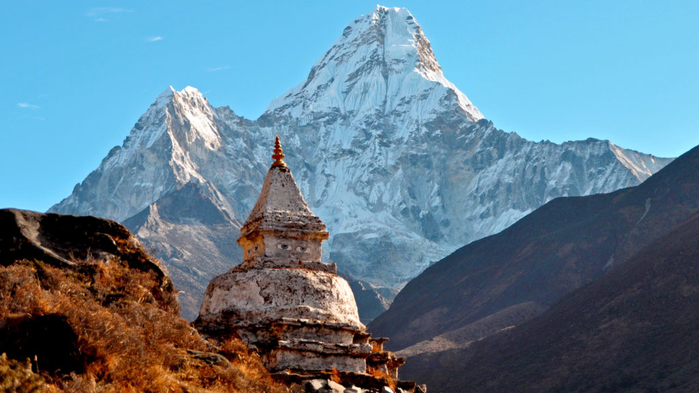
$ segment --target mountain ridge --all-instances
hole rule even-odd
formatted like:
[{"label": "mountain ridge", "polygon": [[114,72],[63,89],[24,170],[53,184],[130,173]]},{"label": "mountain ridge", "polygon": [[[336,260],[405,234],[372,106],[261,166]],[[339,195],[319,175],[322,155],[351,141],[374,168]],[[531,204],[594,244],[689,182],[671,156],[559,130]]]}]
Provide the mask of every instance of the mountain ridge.
[{"label": "mountain ridge", "polygon": [[[281,135],[288,162],[310,207],[328,226],[331,235],[324,254],[346,274],[378,288],[398,288],[422,270],[464,244],[502,230],[545,202],[559,196],[606,192],[638,184],[671,160],[619,149],[607,141],[591,140],[561,144],[535,143],[496,128],[445,78],[420,27],[407,10],[378,7],[374,12],[354,20],[354,24],[319,61],[307,80],[273,103],[259,119],[253,121],[238,116],[228,107],[213,108],[196,89],[189,87],[179,92],[168,88],[141,117],[121,147],[115,148],[69,197],[52,207],[50,211],[77,214],[90,214],[124,221],[192,182],[224,213],[232,218],[227,236],[235,240],[240,223],[249,213],[270,162],[273,135]],[[180,252],[191,256],[181,264],[200,265],[203,259],[186,250],[208,241],[202,231],[192,237]],[[212,266],[232,266],[240,262],[236,254],[219,250],[207,255]],[[148,245],[157,249],[176,247],[163,234]],[[208,280],[222,271],[208,271],[198,279]],[[192,286],[183,288],[194,297],[202,295]],[[346,57],[332,55],[350,52]],[[340,58],[349,61],[338,66]]]},{"label": "mountain ridge", "polygon": [[[699,251],[699,213],[694,213],[674,229],[644,248],[617,269],[596,281],[569,294],[543,314],[515,328],[498,333],[465,347],[432,354],[423,354],[408,362],[407,372],[411,377],[423,375],[432,388],[448,391],[530,392],[547,391],[586,392],[608,391],[623,392],[650,391],[677,392],[695,391],[698,387],[695,334],[697,323],[696,312],[698,276],[696,262]],[[419,367],[427,364],[440,364],[440,371]],[[453,373],[455,364],[459,365],[458,372]]]},{"label": "mountain ridge", "polygon": [[409,283],[396,298],[390,309],[371,323],[370,327],[379,334],[392,337],[390,345],[396,351],[473,323],[492,314],[520,303],[534,302],[547,308],[567,293],[597,279],[632,256],[638,250],[671,230],[699,208],[699,181],[694,173],[698,167],[699,148],[694,148],[638,186],[604,194],[554,199],[500,233],[466,245],[428,269]]}]

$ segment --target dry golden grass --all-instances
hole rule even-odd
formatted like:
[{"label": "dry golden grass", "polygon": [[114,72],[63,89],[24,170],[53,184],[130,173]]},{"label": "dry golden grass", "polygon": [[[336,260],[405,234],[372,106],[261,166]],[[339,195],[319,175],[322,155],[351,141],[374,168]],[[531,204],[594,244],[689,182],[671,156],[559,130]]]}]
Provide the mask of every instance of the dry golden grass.
[{"label": "dry golden grass", "polygon": [[329,375],[329,379],[337,383],[342,383],[342,379],[340,374],[338,370],[334,367],[333,367]]},{"label": "dry golden grass", "polygon": [[0,354],[0,391],[5,392],[16,392],[20,393],[41,392],[45,387],[45,382],[43,378],[33,372],[31,364],[28,360],[24,363],[7,358],[5,354]]},{"label": "dry golden grass", "polygon": [[369,369],[368,368],[367,373],[375,377],[376,378],[386,380],[389,387],[394,391],[396,391],[397,383],[398,382],[389,375],[377,369]]},{"label": "dry golden grass", "polygon": [[[24,261],[17,264],[0,268],[0,320],[19,314],[43,315],[54,314],[64,316],[78,336],[79,351],[87,361],[84,373],[65,375],[41,374],[52,390],[71,392],[284,392],[285,388],[274,383],[255,355],[248,353],[246,346],[239,340],[232,338],[217,346],[204,340],[185,320],[179,317],[171,288],[165,286],[155,272],[131,269],[117,262],[90,261],[80,262],[75,270],[60,269],[37,262]],[[224,356],[207,355],[208,352],[219,352]],[[17,369],[16,364],[10,364],[10,370]]]}]

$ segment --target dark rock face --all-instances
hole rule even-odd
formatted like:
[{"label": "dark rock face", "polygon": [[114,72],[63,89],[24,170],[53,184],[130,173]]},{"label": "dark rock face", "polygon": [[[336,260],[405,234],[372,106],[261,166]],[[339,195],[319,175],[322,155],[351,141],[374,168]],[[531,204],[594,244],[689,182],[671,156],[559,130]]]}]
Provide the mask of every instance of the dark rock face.
[{"label": "dark rock face", "polygon": [[404,288],[388,311],[372,322],[368,327],[377,334],[391,337],[391,350],[401,349],[470,324],[506,308],[526,302],[534,302],[542,306],[550,306],[566,294],[591,282],[618,266],[641,249],[672,230],[699,209],[699,148],[694,148],[639,186],[601,195],[555,199],[503,232],[465,246],[427,270]]},{"label": "dark rock face", "polygon": [[699,337],[696,333],[699,322],[699,215],[695,214],[675,230],[652,243],[619,267],[590,285],[573,292],[540,316],[509,331],[489,337],[467,348],[417,356],[404,368],[411,377],[419,377],[437,391],[482,392],[605,392],[686,392],[699,390]]},{"label": "dark rock face", "polygon": [[0,263],[6,266],[16,261],[24,259],[32,260],[37,259],[47,263],[59,266],[72,266],[74,260],[112,258],[117,257],[128,263],[130,267],[146,271],[154,271],[159,277],[166,277],[160,267],[152,262],[138,240],[122,225],[114,221],[87,216],[87,217],[36,212],[13,209],[1,209],[0,214]]},{"label": "dark rock face", "polygon": [[87,216],[79,216],[44,213],[14,209],[1,209],[0,214],[0,264],[7,266],[22,260],[37,260],[51,265],[73,269],[80,269],[74,262],[92,259],[117,259],[132,269],[154,272],[162,284],[162,290],[159,294],[159,301],[169,307],[179,308],[177,303],[176,294],[171,281],[159,265],[153,262],[152,258],[137,239],[122,225],[114,221]]}]

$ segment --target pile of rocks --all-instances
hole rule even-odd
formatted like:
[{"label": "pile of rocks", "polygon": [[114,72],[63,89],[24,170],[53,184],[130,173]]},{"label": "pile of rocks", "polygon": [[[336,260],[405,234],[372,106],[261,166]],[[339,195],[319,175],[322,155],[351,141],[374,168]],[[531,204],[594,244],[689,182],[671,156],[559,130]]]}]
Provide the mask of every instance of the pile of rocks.
[{"label": "pile of rocks", "polygon": [[302,391],[306,393],[405,393],[410,391],[416,393],[426,393],[426,389],[425,385],[413,386],[410,390],[406,390],[401,387],[397,387],[393,389],[387,386],[383,386],[379,388],[374,388],[364,389],[355,385],[346,386],[329,379],[315,379],[305,382]]}]

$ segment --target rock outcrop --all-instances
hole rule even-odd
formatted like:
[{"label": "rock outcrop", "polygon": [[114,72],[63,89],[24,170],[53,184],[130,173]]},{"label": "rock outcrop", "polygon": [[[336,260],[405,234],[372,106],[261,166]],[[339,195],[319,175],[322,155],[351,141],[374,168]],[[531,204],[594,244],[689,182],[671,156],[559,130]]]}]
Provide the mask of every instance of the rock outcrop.
[{"label": "rock outcrop", "polygon": [[0,392],[48,391],[52,392],[121,391],[162,393],[167,392],[218,392],[275,393],[290,392],[287,387],[274,381],[256,356],[252,356],[241,340],[231,339],[215,345],[203,339],[179,313],[177,291],[159,263],[124,226],[113,221],[91,217],[69,216],[3,208],[0,212]]},{"label": "rock outcrop", "polygon": [[[135,237],[122,225],[114,221],[88,216],[80,216],[46,213],[15,209],[1,209],[0,214],[0,265],[6,266],[23,259],[40,261],[59,267],[75,267],[76,261],[88,260],[113,259],[118,258],[131,268],[144,271],[153,271],[162,282],[168,293],[174,294],[171,280],[147,252],[139,240]],[[170,306],[178,308],[175,294],[168,299]]]},{"label": "rock outcrop", "polygon": [[[359,319],[356,303],[348,282],[339,276],[335,264],[321,262],[321,242],[328,239],[329,234],[321,220],[310,211],[289,169],[284,162],[280,143],[277,137],[274,162],[268,172],[259,199],[242,228],[238,244],[243,247],[244,262],[226,273],[215,278],[208,287],[195,325],[199,331],[213,338],[236,335],[259,353],[264,365],[280,379],[292,384],[302,384],[332,374],[334,382],[364,389],[397,388],[398,368],[406,361],[383,349],[383,343],[388,339],[373,339]],[[414,392],[415,384],[403,383],[401,390]]]}]

